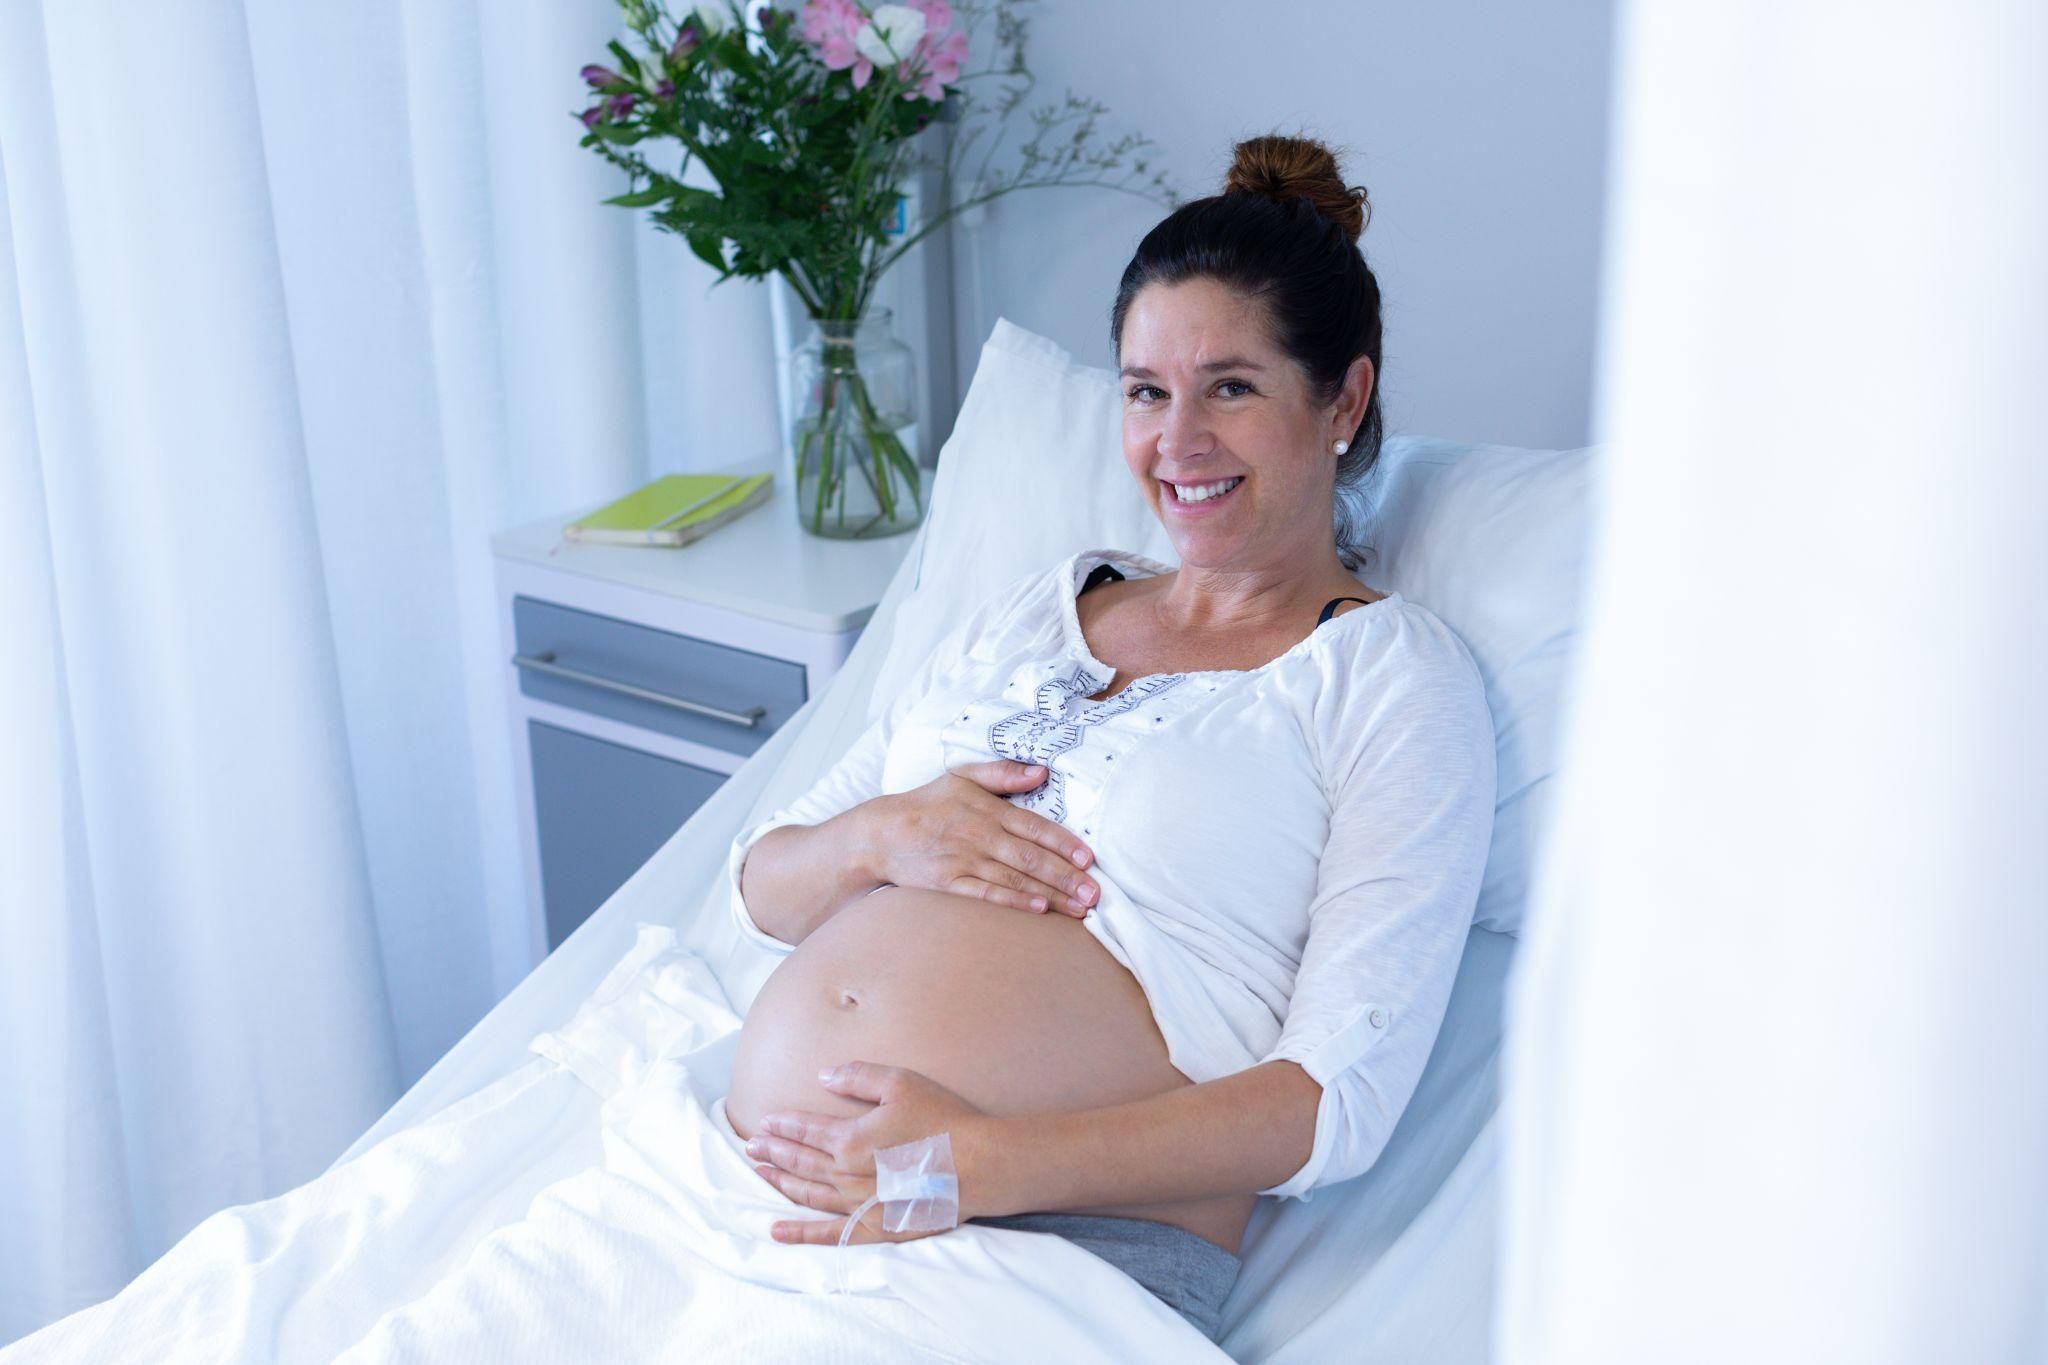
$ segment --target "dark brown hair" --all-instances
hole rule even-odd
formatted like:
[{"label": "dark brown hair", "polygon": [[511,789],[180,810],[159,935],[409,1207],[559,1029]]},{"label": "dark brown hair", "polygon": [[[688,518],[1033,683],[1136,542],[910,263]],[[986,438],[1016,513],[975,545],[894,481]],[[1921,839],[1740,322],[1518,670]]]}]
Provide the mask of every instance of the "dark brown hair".
[{"label": "dark brown hair", "polygon": [[1129,305],[1144,287],[1206,277],[1263,303],[1273,343],[1304,371],[1314,403],[1334,403],[1350,365],[1360,354],[1370,359],[1375,377],[1368,405],[1345,454],[1336,460],[1335,540],[1345,567],[1355,569],[1362,554],[1351,492],[1364,482],[1377,461],[1383,437],[1380,395],[1382,334],[1380,288],[1357,245],[1371,213],[1366,188],[1345,185],[1335,154],[1319,140],[1271,135],[1238,142],[1221,193],[1179,206],[1144,237],[1122,275],[1111,318],[1112,353],[1121,365],[1121,334]]}]

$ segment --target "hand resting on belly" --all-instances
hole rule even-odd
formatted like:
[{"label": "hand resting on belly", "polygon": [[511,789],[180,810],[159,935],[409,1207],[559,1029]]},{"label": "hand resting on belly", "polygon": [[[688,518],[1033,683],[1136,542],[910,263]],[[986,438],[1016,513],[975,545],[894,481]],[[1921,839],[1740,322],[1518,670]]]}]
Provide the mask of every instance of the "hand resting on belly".
[{"label": "hand resting on belly", "polygon": [[[877,798],[818,826],[773,830],[751,849],[744,870],[746,903],[771,934],[812,917],[756,909],[754,862],[778,835],[810,836],[817,849],[792,852],[762,883],[788,896],[803,883],[829,907],[767,981],[746,1014],[725,1107],[736,1132],[751,1138],[765,1114],[790,1109],[851,1116],[871,1106],[826,1090],[817,1079],[822,1067],[858,1059],[918,1071],[990,1114],[1090,1108],[1149,1096],[1193,1083],[1173,1066],[1140,985],[1073,914],[1030,913],[996,901],[995,890],[1029,896],[981,876],[981,896],[903,884],[861,885],[879,867],[912,876],[981,861],[978,849],[950,855],[930,840],[910,858],[890,858],[903,826],[890,826],[889,798]],[[1235,1252],[1256,1197],[1243,1196],[1087,1211],[1171,1222]],[[1067,844],[1081,847],[1063,827],[997,800],[1008,831],[1010,814],[1047,825]],[[924,811],[924,828],[973,830],[972,821],[937,818]],[[820,860],[864,843],[871,855],[829,867]],[[927,800],[958,799],[958,791],[933,793],[965,768],[920,790]],[[1056,868],[1065,852],[1037,868],[1044,876],[1069,876]],[[1023,767],[998,761],[969,767],[985,770]]]},{"label": "hand resting on belly", "polygon": [[912,791],[869,798],[818,825],[773,828],[750,849],[742,872],[744,900],[757,926],[785,943],[795,944],[850,902],[883,885],[951,892],[1037,913],[1053,909],[1083,917],[1100,890],[1082,870],[1094,859],[1091,850],[1062,825],[1002,799],[1003,794],[1028,792],[1045,782],[1045,769],[1005,759],[963,765]]}]

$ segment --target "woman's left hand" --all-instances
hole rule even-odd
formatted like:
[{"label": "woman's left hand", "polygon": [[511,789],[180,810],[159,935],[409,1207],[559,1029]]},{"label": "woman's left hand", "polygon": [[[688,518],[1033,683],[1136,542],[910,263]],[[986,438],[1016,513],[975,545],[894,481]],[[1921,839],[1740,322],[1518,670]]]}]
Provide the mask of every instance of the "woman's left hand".
[{"label": "woman's left hand", "polygon": [[[875,1107],[854,1119],[801,1111],[780,1111],[764,1116],[759,1131],[745,1146],[757,1173],[793,1201],[840,1217],[775,1223],[772,1234],[778,1242],[836,1245],[848,1215],[876,1191],[875,1151],[948,1132],[961,1193],[961,1219],[969,1218],[968,1195],[973,1172],[969,1170],[988,1116],[956,1094],[916,1071],[856,1061],[822,1072],[820,1082],[833,1093],[871,1102]],[[913,1240],[931,1233],[882,1231],[879,1204],[849,1239],[855,1243]]]}]

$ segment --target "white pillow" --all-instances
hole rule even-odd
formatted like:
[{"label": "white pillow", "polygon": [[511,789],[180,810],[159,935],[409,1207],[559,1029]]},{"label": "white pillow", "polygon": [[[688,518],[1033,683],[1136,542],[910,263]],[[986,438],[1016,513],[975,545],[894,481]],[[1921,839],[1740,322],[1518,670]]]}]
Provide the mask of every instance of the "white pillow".
[{"label": "white pillow", "polygon": [[[1499,796],[1492,847],[1475,918],[1482,927],[1515,934],[1521,923],[1556,757],[1561,704],[1577,623],[1586,549],[1592,450],[1541,451],[1400,437],[1388,440],[1362,494],[1369,556],[1358,576],[1376,590],[1395,590],[1433,611],[1467,643],[1482,671],[1498,734]],[[914,588],[900,607],[868,711],[876,716],[954,622],[1005,585],[1081,549],[1120,548],[1176,564],[1172,542],[1140,495],[1122,457],[1120,388],[1112,370],[1078,364],[1057,344],[999,317],[987,342],[955,427],[942,450]]]},{"label": "white pillow", "polygon": [[1498,792],[1493,839],[1474,919],[1481,927],[1517,934],[1524,918],[1534,858],[1540,848],[1560,746],[1559,729],[1581,614],[1581,592],[1587,562],[1595,449],[1549,451],[1497,446],[1473,446],[1418,437],[1390,438],[1360,496],[1366,511],[1364,541],[1373,549],[1359,576],[1376,588],[1395,589],[1434,612],[1467,643],[1484,677],[1497,736]]}]

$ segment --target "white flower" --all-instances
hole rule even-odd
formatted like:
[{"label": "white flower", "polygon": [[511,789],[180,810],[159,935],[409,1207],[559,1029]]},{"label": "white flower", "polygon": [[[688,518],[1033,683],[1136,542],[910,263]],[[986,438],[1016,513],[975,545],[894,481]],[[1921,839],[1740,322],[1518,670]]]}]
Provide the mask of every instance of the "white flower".
[{"label": "white flower", "polygon": [[882,4],[873,10],[870,22],[861,27],[854,39],[856,49],[878,68],[892,67],[899,59],[908,58],[924,34],[927,21],[924,12],[899,4]]},{"label": "white flower", "polygon": [[701,35],[706,38],[713,38],[724,32],[730,26],[731,17],[726,6],[716,1],[697,6],[694,15],[694,20]]}]

